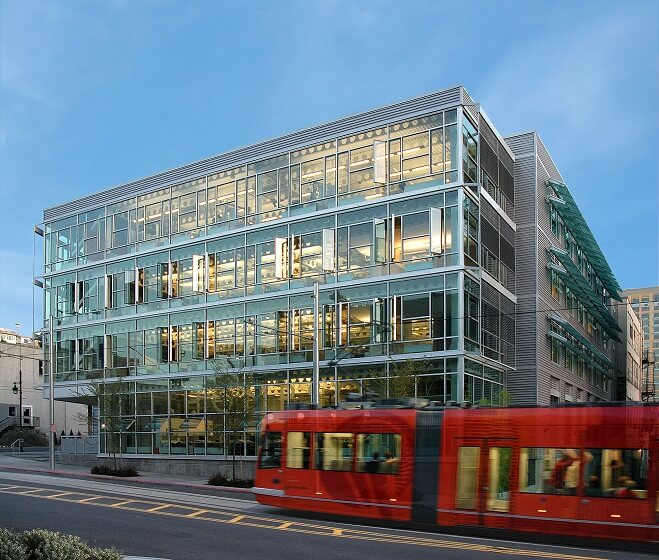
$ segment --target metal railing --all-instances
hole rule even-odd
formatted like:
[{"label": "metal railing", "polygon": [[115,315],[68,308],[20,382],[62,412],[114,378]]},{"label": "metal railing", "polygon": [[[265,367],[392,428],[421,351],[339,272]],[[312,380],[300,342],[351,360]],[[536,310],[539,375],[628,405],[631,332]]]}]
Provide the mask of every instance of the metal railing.
[{"label": "metal railing", "polygon": [[62,436],[60,444],[60,453],[71,454],[77,454],[96,455],[98,452],[98,436],[89,436],[85,437],[71,436]]},{"label": "metal railing", "polygon": [[24,440],[21,438],[17,438],[10,446],[12,455],[13,454],[15,453],[15,447],[18,443],[18,451],[21,452],[22,450]]},{"label": "metal railing", "polygon": [[14,416],[10,416],[0,420],[0,432],[9,427],[17,424],[16,417]]}]

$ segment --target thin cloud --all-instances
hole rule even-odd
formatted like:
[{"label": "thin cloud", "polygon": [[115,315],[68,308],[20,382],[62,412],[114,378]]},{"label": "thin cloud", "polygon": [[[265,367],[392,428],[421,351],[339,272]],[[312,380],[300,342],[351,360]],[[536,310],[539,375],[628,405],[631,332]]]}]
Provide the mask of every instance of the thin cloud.
[{"label": "thin cloud", "polygon": [[511,133],[537,126],[537,122],[549,124],[540,132],[546,140],[559,130],[562,137],[583,138],[577,151],[572,147],[563,151],[558,146],[554,151],[564,163],[576,158],[583,159],[594,154],[606,157],[621,150],[629,149],[638,138],[651,132],[654,124],[643,109],[653,111],[652,106],[629,109],[622,103],[632,97],[639,68],[635,61],[629,59],[632,47],[641,57],[657,50],[653,33],[643,33],[643,29],[656,19],[656,11],[653,6],[638,5],[633,14],[625,8],[625,18],[615,13],[595,21],[590,20],[566,33],[554,34],[549,32],[535,43],[522,47],[501,60],[494,68],[482,86],[482,102],[496,122],[503,122],[512,128],[503,132]]},{"label": "thin cloud", "polygon": [[[32,271],[33,264],[31,255],[5,250],[0,250],[0,327],[11,328],[16,322],[20,322],[24,327],[25,331],[32,328],[32,288],[33,284]],[[39,299],[36,306],[40,306]],[[40,328],[37,323],[36,328]]]}]

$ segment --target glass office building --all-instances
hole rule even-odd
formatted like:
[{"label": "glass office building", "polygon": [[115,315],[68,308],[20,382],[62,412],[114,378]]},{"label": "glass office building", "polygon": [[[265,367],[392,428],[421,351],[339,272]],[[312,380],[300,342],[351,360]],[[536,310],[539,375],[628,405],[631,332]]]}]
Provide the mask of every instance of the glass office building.
[{"label": "glass office building", "polygon": [[[53,319],[56,399],[79,400],[89,380],[122,378],[130,389],[122,409],[121,440],[125,456],[227,455],[230,435],[213,380],[218,369],[249,377],[252,418],[241,427],[240,453],[254,455],[257,424],[263,413],[312,400],[314,334],[319,338],[319,405],[334,407],[354,393],[387,395],[387,382],[403,364],[414,372],[411,395],[438,401],[494,401],[505,386],[506,372],[515,367],[515,286],[514,155],[485,115],[461,86],[318,126],[221,155],[54,207],[44,211],[44,317]],[[314,283],[319,283],[318,330],[314,330]],[[106,451],[103,430],[100,452]]]}]

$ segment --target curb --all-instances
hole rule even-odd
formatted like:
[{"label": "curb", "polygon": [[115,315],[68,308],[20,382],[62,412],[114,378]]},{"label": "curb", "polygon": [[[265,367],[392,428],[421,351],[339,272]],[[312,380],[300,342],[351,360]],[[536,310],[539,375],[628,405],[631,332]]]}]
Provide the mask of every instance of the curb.
[{"label": "curb", "polygon": [[123,556],[124,560],[166,560],[168,559],[158,558],[148,557],[136,556]]},{"label": "curb", "polygon": [[[165,486],[172,486],[186,488],[211,489],[215,488],[219,490],[240,493],[252,493],[251,489],[210,485],[205,485],[192,483],[168,481],[163,481],[138,477],[112,477],[101,475],[97,475],[82,473],[74,473],[67,471],[44,469],[32,469],[20,467],[15,467],[1,466],[0,470],[23,473],[45,474],[58,476],[66,478],[77,478],[104,481],[125,481],[139,484]],[[138,557],[129,557],[133,560],[138,560]],[[155,560],[163,560],[161,559],[152,559]]]}]

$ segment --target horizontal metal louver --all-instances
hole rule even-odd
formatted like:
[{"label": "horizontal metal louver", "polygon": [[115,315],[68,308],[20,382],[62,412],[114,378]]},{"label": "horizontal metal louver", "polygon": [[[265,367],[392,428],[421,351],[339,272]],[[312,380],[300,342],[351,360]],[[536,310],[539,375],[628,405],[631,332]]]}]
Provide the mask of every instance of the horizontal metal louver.
[{"label": "horizontal metal louver", "polygon": [[504,239],[500,237],[500,257],[502,262],[514,272],[515,270],[515,251],[514,246],[510,244]]},{"label": "horizontal metal louver", "polygon": [[514,196],[514,179],[512,174],[504,165],[499,165],[499,187],[504,194],[511,202],[515,203]]}]

